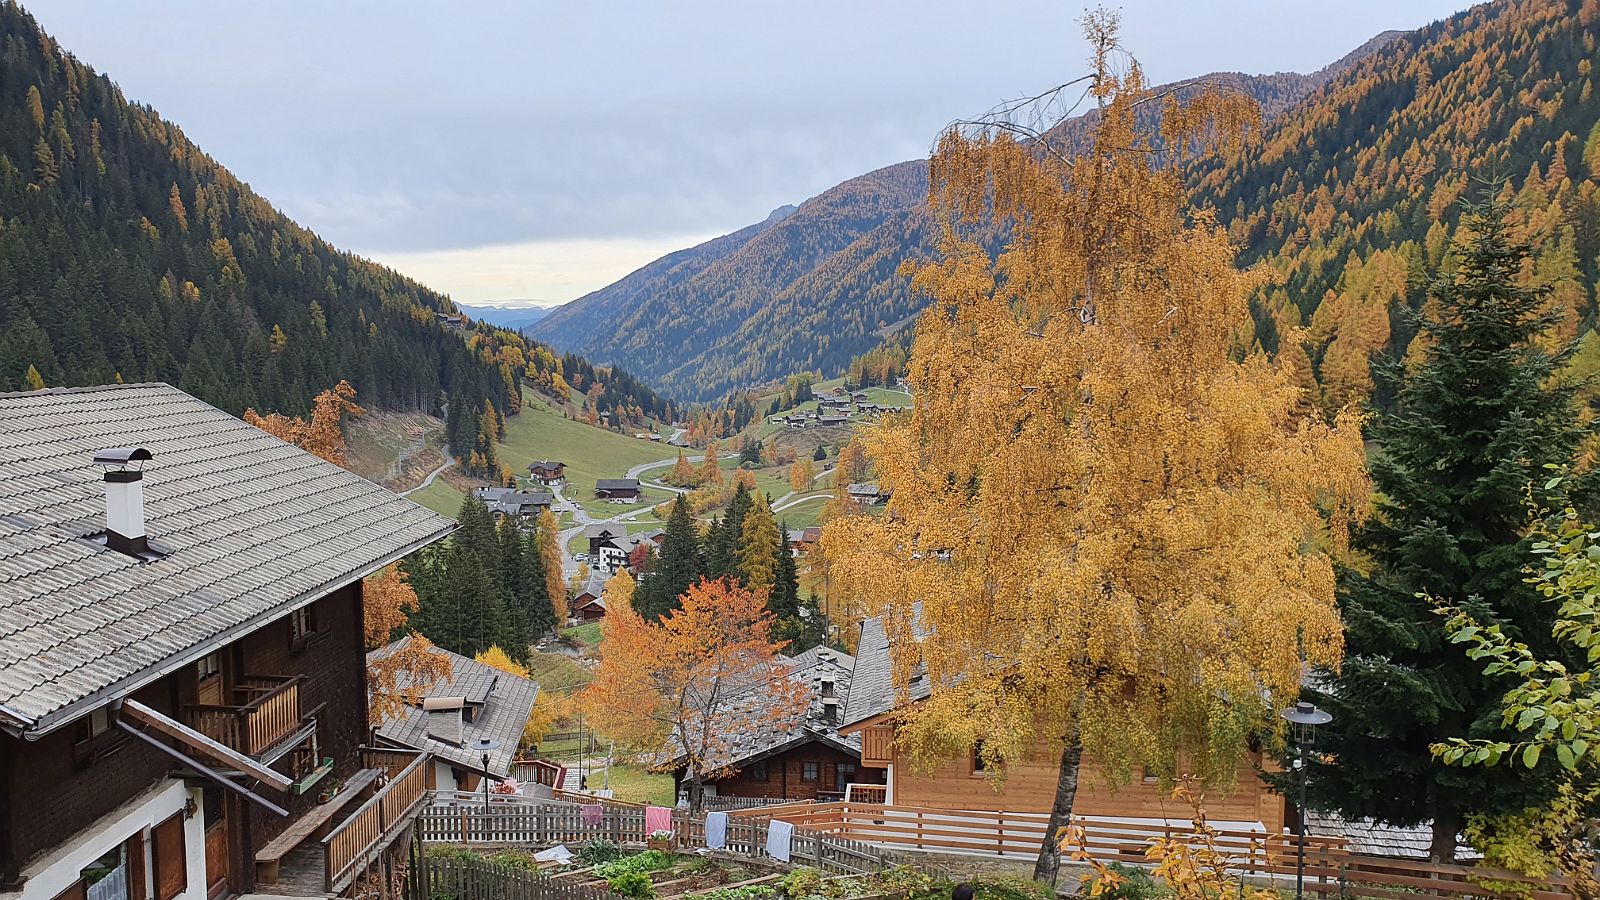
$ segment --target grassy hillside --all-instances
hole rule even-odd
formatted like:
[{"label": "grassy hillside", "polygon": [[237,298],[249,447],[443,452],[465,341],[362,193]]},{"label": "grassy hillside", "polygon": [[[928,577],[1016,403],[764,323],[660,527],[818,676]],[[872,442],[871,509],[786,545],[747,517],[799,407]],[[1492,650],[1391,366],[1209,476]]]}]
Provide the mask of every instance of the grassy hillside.
[{"label": "grassy hillside", "polygon": [[[593,491],[596,479],[624,477],[629,467],[668,458],[677,452],[664,444],[640,440],[566,418],[543,398],[525,390],[523,411],[506,420],[506,437],[496,445],[500,460],[520,476],[526,475],[527,465],[537,458],[558,460],[567,463],[567,485],[563,492],[569,499],[579,501],[594,516],[608,516],[669,499],[664,491],[646,491],[646,500],[639,504],[621,505],[593,500]],[[409,496],[414,501],[433,510],[452,516],[458,511],[464,492],[441,479]]]}]

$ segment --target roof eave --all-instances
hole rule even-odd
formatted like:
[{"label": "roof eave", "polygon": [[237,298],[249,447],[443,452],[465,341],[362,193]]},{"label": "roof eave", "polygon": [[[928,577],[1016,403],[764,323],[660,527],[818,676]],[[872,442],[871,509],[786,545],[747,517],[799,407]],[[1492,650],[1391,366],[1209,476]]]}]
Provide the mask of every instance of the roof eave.
[{"label": "roof eave", "polygon": [[269,623],[347,586],[452,533],[459,525],[450,520],[446,526],[433,533],[348,574],[304,593],[290,601],[263,612],[155,665],[130,675],[85,697],[45,714],[18,730],[0,718],[0,729],[30,741],[36,740],[105,704],[138,690],[159,679],[195,662],[217,649]]}]

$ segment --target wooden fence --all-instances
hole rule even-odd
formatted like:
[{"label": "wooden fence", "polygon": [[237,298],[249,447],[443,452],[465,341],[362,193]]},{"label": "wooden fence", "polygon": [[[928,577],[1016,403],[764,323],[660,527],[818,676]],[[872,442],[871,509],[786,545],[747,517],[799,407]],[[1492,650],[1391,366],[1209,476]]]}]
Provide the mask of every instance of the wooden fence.
[{"label": "wooden fence", "polygon": [[484,861],[423,857],[411,868],[407,881],[407,900],[615,900],[618,896],[604,887],[577,884],[567,880],[554,879],[540,872],[509,866],[497,865]]},{"label": "wooden fence", "polygon": [[[729,813],[737,821],[783,820],[802,828],[886,848],[1017,858],[1033,858],[1046,837],[1048,814],[908,807],[860,803],[817,803],[806,801]],[[1310,835],[1305,841],[1305,892],[1322,896],[1391,898],[1420,891],[1439,897],[1502,897],[1509,892],[1480,886],[1486,880],[1526,886],[1529,900],[1569,900],[1572,896],[1567,879],[1532,879],[1505,871],[1357,854],[1347,850],[1343,839]],[[1101,862],[1145,863],[1147,850],[1157,839],[1185,838],[1193,832],[1187,825],[1169,825],[1159,821],[1075,818],[1070,841]],[[1230,859],[1232,872],[1279,886],[1292,885],[1297,869],[1299,839],[1294,835],[1216,828],[1213,845]]]},{"label": "wooden fence", "polygon": [[330,893],[337,893],[349,883],[386,840],[393,839],[426,795],[426,766],[431,763],[431,757],[422,754],[414,759],[352,814],[325,836],[321,841],[325,866],[324,889]]},{"label": "wooden fence", "polygon": [[[417,832],[422,842],[504,846],[526,846],[576,845],[598,837],[622,845],[644,847],[648,841],[643,808],[606,805],[597,824],[584,823],[581,807],[548,803],[524,806],[493,806],[427,807],[417,820]],[[877,871],[903,860],[892,851],[847,837],[796,827],[790,845],[790,862],[813,866],[832,874],[859,874]],[[756,858],[765,857],[770,818],[730,818],[726,835],[726,852]],[[704,820],[676,814],[673,819],[674,840],[681,849],[705,847]]]}]

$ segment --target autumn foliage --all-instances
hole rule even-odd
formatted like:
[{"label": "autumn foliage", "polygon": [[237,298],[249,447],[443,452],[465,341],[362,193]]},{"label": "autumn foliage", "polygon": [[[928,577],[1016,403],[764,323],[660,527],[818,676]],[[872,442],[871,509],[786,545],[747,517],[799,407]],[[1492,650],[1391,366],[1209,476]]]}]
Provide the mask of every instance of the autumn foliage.
[{"label": "autumn foliage", "polygon": [[[827,524],[822,542],[835,592],[884,611],[902,693],[915,666],[925,665],[932,696],[901,710],[896,740],[912,760],[931,760],[980,747],[990,773],[1044,749],[1062,763],[1051,828],[1069,822],[1082,752],[1094,753],[1114,777],[1136,765],[1171,775],[1181,754],[1208,784],[1227,785],[1252,738],[1277,734],[1276,709],[1298,697],[1305,661],[1336,666],[1342,635],[1334,601],[1333,557],[1345,544],[1345,525],[1367,501],[1359,419],[1346,412],[1333,422],[1300,414],[1301,391],[1287,368],[1241,350],[1252,327],[1247,299],[1261,277],[1234,266],[1234,249],[1209,212],[1190,207],[1179,169],[1186,149],[1247,134],[1256,118],[1243,97],[1204,91],[1185,102],[1154,96],[1116,42],[1116,19],[1102,12],[1087,23],[1094,54],[1090,96],[1101,111],[1088,144],[1075,156],[1020,142],[1002,127],[947,132],[931,162],[931,198],[943,218],[942,258],[916,270],[914,284],[933,299],[917,325],[909,367],[915,405],[863,437],[880,485],[893,494],[885,515],[848,515]],[[996,260],[982,242],[996,222],[1010,223],[1012,237]],[[1160,136],[1142,122],[1140,107],[1162,103]],[[1053,882],[1060,859],[1047,851],[1035,875]]]},{"label": "autumn foliage", "polygon": [[[368,660],[367,668],[370,723],[378,725],[403,713],[407,707],[419,705],[431,685],[451,675],[450,659],[422,635],[413,632],[405,645],[388,654]],[[406,625],[417,604],[417,597],[398,568],[391,566],[363,582],[364,628],[364,646],[369,651],[385,647]]]},{"label": "autumn foliage", "polygon": [[317,395],[313,402],[313,412],[308,420],[271,413],[263,416],[256,413],[254,409],[246,409],[243,415],[244,421],[337,465],[344,466],[346,447],[341,426],[345,416],[361,416],[366,411],[355,403],[356,390],[347,381],[341,380],[336,386]]},{"label": "autumn foliage", "polygon": [[609,610],[602,622],[601,662],[593,680],[580,696],[580,703],[597,730],[620,743],[680,759],[694,788],[725,770],[732,737],[743,729],[779,727],[804,711],[807,699],[800,687],[785,676],[778,656],[781,646],[770,638],[775,617],[767,610],[764,596],[727,580],[701,581],[682,594],[681,605],[656,622],[646,621],[625,604]]}]

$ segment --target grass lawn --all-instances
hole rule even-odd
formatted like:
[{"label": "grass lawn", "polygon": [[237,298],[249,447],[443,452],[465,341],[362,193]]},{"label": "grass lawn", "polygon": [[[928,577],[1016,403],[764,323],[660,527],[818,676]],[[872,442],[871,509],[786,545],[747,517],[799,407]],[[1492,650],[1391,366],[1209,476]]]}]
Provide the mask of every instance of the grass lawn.
[{"label": "grass lawn", "polygon": [[832,494],[825,494],[812,499],[806,500],[775,513],[777,517],[791,529],[800,529],[818,524],[818,518]]},{"label": "grass lawn", "polygon": [[408,499],[440,514],[453,518],[459,511],[464,495],[442,479],[437,479],[430,485],[409,495]]},{"label": "grass lawn", "polygon": [[[564,491],[568,499],[593,502],[594,481],[601,478],[621,478],[633,466],[675,456],[677,449],[607,431],[560,415],[543,399],[524,391],[524,410],[506,420],[506,439],[497,446],[501,461],[520,475],[525,475],[527,465],[535,459],[554,459],[566,463],[567,486]],[[625,511],[631,507],[601,503],[593,507],[586,502],[584,506],[594,512],[604,511],[608,514]]]},{"label": "grass lawn", "polygon": [[599,622],[593,622],[565,629],[562,632],[563,636],[586,647],[592,648],[598,646],[601,641],[601,626]]},{"label": "grass lawn", "polygon": [[586,686],[592,678],[589,672],[580,666],[570,657],[558,654],[534,652],[530,661],[529,670],[531,679],[540,685],[541,690],[559,694],[566,694]]},{"label": "grass lawn", "polygon": [[[673,806],[676,801],[673,789],[673,780],[670,775],[650,773],[642,766],[617,764],[609,768],[609,783],[615,799],[661,806]],[[600,789],[606,784],[606,776],[598,774],[591,776],[589,788]]]}]

